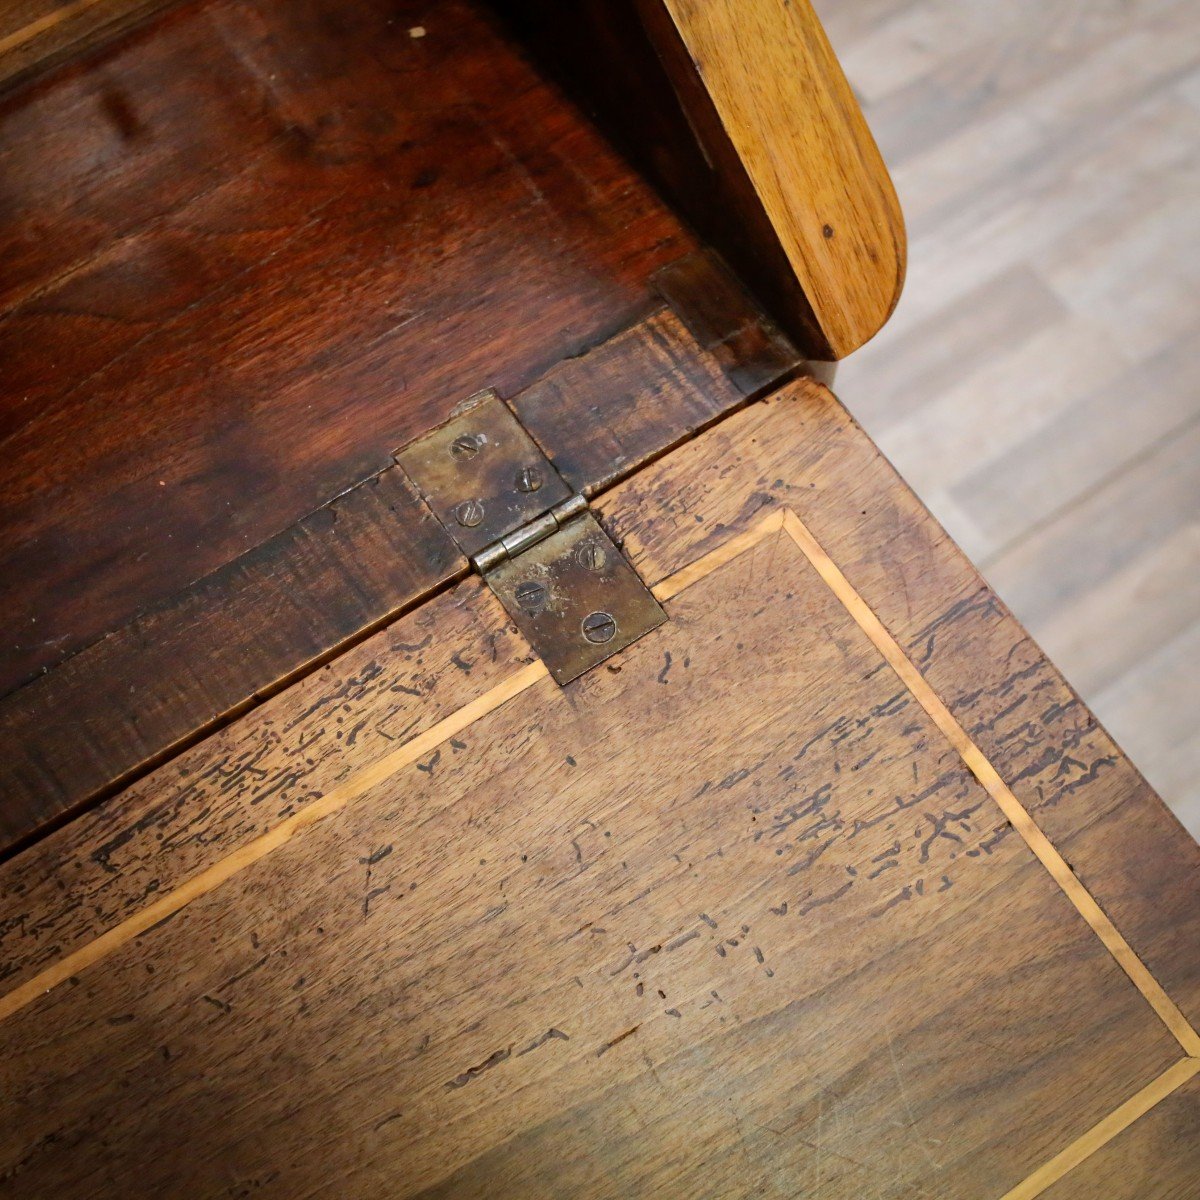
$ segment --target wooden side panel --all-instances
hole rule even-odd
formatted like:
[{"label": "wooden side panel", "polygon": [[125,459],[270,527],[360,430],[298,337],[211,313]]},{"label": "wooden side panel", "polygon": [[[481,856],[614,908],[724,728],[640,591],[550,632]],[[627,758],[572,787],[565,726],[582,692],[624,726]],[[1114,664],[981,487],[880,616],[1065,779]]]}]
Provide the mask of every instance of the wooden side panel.
[{"label": "wooden side panel", "polygon": [[[742,165],[835,360],[846,356],[881,329],[899,298],[905,267],[904,223],[890,178],[849,85],[808,0],[663,0],[696,78],[705,89],[731,148]],[[680,58],[667,52],[668,68]]]},{"label": "wooden side panel", "polygon": [[886,321],[899,297],[905,270],[905,226],[888,174],[855,99],[808,0],[586,0],[567,6],[548,0],[495,0],[562,83],[609,129],[630,156],[710,243],[720,248],[811,359],[841,359],[870,339]]},{"label": "wooden side panel", "polygon": [[[1200,976],[1172,953],[1177,924],[1196,937],[1200,866],[1186,839],[1024,636],[825,390],[802,383],[729,419],[610,491],[598,506],[673,618],[603,668],[557,690],[477,580],[466,580],[0,870],[0,1040],[13,1119],[0,1120],[0,1172],[13,1196],[211,1194],[252,1187],[264,1195],[596,1196],[805,1194],[825,1198],[1038,1195],[1042,1168],[1149,1089],[1165,1104],[1194,1069]],[[1112,874],[1093,846],[1065,861],[1030,816],[1079,830],[1103,823],[1114,847],[1132,817],[1161,831],[1155,905]],[[1188,1168],[1183,1155],[1157,1178],[1182,1189]]]}]

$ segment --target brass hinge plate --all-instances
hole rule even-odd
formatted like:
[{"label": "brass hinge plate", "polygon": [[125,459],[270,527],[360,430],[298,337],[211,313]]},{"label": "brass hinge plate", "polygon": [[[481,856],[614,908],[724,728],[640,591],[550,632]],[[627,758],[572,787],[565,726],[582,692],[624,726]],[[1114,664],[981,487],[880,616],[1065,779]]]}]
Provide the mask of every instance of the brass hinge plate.
[{"label": "brass hinge plate", "polygon": [[584,511],[542,540],[484,572],[484,578],[559,684],[564,684],[598,665],[665,621],[666,613],[591,513]]},{"label": "brass hinge plate", "polygon": [[493,543],[567,499],[572,494],[569,487],[499,396],[490,390],[471,398],[455,417],[406,446],[394,456],[463,553],[472,558]]},{"label": "brass hinge plate", "polygon": [[614,655],[666,620],[666,615],[634,569],[588,509],[584,497],[574,494],[507,406],[491,391],[482,393],[447,423],[418,439],[395,456],[438,519],[479,572],[561,686]]}]

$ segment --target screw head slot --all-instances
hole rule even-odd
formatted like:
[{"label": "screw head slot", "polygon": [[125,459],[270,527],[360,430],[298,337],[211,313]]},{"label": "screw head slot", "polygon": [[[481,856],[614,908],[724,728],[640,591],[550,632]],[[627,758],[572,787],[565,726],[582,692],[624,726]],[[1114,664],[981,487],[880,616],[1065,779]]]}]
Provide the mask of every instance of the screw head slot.
[{"label": "screw head slot", "polygon": [[594,542],[585,542],[576,550],[576,561],[585,569],[598,572],[604,569],[608,561],[608,556],[604,548]]},{"label": "screw head slot", "polygon": [[472,433],[467,433],[459,436],[451,444],[450,451],[453,456],[460,459],[471,459],[477,454],[484,444],[484,438],[480,435]]},{"label": "screw head slot", "polygon": [[455,519],[461,525],[468,528],[472,528],[480,524],[484,515],[484,505],[479,499],[470,499],[459,504],[454,510]]},{"label": "screw head slot", "polygon": [[587,615],[582,622],[582,633],[586,640],[593,643],[604,643],[610,641],[615,635],[617,631],[617,623],[611,614],[603,611],[597,611]]},{"label": "screw head slot", "polygon": [[547,596],[547,588],[541,583],[535,580],[528,580],[519,584],[514,592],[515,598],[520,607],[526,611],[532,613],[538,610],[545,603]]},{"label": "screw head slot", "polygon": [[542,475],[536,467],[528,466],[518,471],[515,482],[518,490],[524,493],[536,492],[542,485]]}]

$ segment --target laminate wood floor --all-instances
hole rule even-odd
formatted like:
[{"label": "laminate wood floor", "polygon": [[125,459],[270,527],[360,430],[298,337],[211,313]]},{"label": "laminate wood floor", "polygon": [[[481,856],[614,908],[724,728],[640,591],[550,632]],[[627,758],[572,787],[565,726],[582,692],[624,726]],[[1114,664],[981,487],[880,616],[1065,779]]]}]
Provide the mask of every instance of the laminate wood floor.
[{"label": "laminate wood floor", "polygon": [[1192,832],[1200,837],[1200,228],[1200,8],[1189,0],[917,0],[816,0],[817,7],[893,173],[909,226],[909,280],[896,314],[878,338],[841,367],[838,393]]}]

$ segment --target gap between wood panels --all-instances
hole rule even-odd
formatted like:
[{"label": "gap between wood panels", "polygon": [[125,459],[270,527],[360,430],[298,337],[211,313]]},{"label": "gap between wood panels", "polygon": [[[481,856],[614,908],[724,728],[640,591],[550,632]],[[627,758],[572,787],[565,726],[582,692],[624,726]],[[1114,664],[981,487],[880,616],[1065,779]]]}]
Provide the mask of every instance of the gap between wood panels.
[{"label": "gap between wood panels", "polygon": [[294,834],[329,817],[397,771],[411,763],[550,674],[541,660],[526,666],[402,746],[352,776],[343,783],[241,848],[215,863],[137,913],[113,927],[0,998],[0,1021],[6,1018],[80,971],[89,967],[245,869],[287,843]]},{"label": "gap between wood panels", "polygon": [[[661,581],[651,589],[656,599],[666,602],[773,534],[786,532],[925,711],[1188,1055],[1142,1089],[1000,1199],[1031,1200],[1200,1071],[1200,1038],[1000,776],[799,517],[789,509],[777,509],[753,526]],[[288,842],[294,834],[329,817],[379,783],[549,676],[540,660],[525,667],[287,819],[0,998],[0,1021],[10,1016],[83,969],[89,967]]]}]

